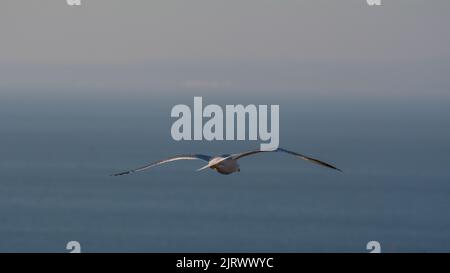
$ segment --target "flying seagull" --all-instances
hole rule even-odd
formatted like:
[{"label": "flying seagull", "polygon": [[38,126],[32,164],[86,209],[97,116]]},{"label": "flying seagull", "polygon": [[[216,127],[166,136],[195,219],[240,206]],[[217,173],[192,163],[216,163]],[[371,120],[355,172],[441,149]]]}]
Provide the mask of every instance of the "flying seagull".
[{"label": "flying seagull", "polygon": [[111,176],[119,176],[133,173],[143,171],[162,164],[174,161],[183,160],[201,160],[208,163],[206,165],[196,171],[200,171],[209,168],[216,170],[218,173],[226,175],[236,172],[240,172],[240,167],[237,161],[241,158],[252,155],[265,152],[283,152],[294,156],[301,159],[315,163],[319,165],[339,171],[343,171],[334,166],[319,160],[300,154],[280,148],[274,150],[267,151],[259,150],[255,150],[236,154],[217,156],[214,157],[210,156],[201,154],[185,155],[179,155],[171,157],[158,161],[149,164],[135,169],[113,174]]}]

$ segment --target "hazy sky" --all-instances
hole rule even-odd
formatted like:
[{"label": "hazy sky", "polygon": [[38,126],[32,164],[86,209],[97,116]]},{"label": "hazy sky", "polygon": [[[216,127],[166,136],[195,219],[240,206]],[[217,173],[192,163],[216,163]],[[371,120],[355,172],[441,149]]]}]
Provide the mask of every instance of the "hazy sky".
[{"label": "hazy sky", "polygon": [[[64,0],[2,0],[0,10],[0,87],[6,88],[26,86],[43,87],[70,86],[74,88],[117,87],[176,87],[213,89],[222,87],[259,88],[266,87],[324,89],[331,86],[347,90],[352,88],[358,91],[365,87],[375,89],[370,81],[374,73],[386,73],[377,77],[385,82],[394,81],[392,85],[405,89],[422,84],[435,92],[445,92],[450,84],[443,75],[448,74],[450,55],[450,0],[383,0],[383,7],[369,7],[364,0],[169,0],[82,0],[82,7],[69,7]],[[365,67],[341,67],[342,63],[364,63]],[[414,79],[419,82],[400,86],[404,79]],[[352,87],[342,84],[350,80],[358,84]],[[310,66],[316,62],[323,66]]]},{"label": "hazy sky", "polygon": [[383,0],[384,6],[375,8],[367,6],[364,0],[286,0],[282,1],[270,0],[150,0],[82,0],[82,7],[68,7],[64,0],[2,0],[0,11],[0,27],[1,41],[0,62],[43,62],[47,63],[82,62],[132,62],[156,59],[217,59],[234,58],[239,59],[270,58],[274,59],[287,58],[313,60],[406,59],[420,59],[441,58],[450,59],[450,40],[448,27],[450,23],[450,0]]}]

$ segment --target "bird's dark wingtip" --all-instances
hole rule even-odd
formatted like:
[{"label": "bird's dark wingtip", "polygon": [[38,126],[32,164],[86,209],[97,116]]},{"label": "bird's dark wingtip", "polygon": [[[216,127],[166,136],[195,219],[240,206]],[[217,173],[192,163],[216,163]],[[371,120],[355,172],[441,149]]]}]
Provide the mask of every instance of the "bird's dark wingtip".
[{"label": "bird's dark wingtip", "polygon": [[120,176],[125,175],[131,173],[130,171],[126,171],[124,172],[112,174],[109,176]]},{"label": "bird's dark wingtip", "polygon": [[344,171],[342,170],[341,169],[329,164],[326,165],[326,166],[337,171],[342,172]]}]

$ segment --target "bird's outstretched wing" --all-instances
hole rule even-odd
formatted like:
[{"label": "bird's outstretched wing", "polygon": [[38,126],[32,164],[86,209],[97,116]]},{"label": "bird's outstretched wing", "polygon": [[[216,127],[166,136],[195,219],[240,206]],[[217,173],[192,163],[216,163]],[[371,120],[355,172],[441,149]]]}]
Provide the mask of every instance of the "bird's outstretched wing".
[{"label": "bird's outstretched wing", "polygon": [[259,153],[266,152],[282,152],[290,154],[295,156],[301,159],[315,163],[322,166],[337,170],[343,172],[340,169],[332,165],[322,161],[297,153],[281,148],[277,148],[279,149],[266,151],[260,150],[256,150],[244,152],[243,153],[233,154],[232,157],[235,161],[243,157]]},{"label": "bird's outstretched wing", "polygon": [[147,165],[131,170],[126,171],[118,173],[112,174],[112,176],[117,176],[129,174],[136,172],[143,171],[153,167],[156,166],[166,163],[174,161],[183,160],[202,160],[206,162],[209,162],[211,158],[210,156],[199,154],[195,154],[193,155],[179,155],[171,157],[151,163]]}]

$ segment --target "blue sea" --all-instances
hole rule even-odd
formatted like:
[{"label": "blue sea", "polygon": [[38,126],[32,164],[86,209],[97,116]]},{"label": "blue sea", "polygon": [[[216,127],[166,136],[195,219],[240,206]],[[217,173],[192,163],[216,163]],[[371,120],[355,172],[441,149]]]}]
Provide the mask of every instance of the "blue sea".
[{"label": "blue sea", "polygon": [[[144,90],[132,94],[92,92],[34,92],[8,91],[0,98],[0,252],[66,252],[67,241],[79,241],[83,252],[368,252],[365,245],[370,241],[379,241],[382,252],[450,252],[450,97],[440,96],[308,95],[278,96],[276,91],[254,96],[229,97],[217,94],[180,93],[176,96],[162,90],[155,92]],[[280,104],[280,147],[288,149],[329,162],[344,170],[342,174],[283,154],[263,154],[241,159],[241,173],[224,176],[210,170],[195,172],[204,163],[194,161],[174,162],[148,171],[127,176],[111,177],[111,173],[126,170],[175,154],[191,153],[218,154],[239,152],[260,147],[258,141],[174,141],[169,132],[173,122],[169,112],[175,104],[193,105],[193,95],[202,95],[205,104]]]}]

